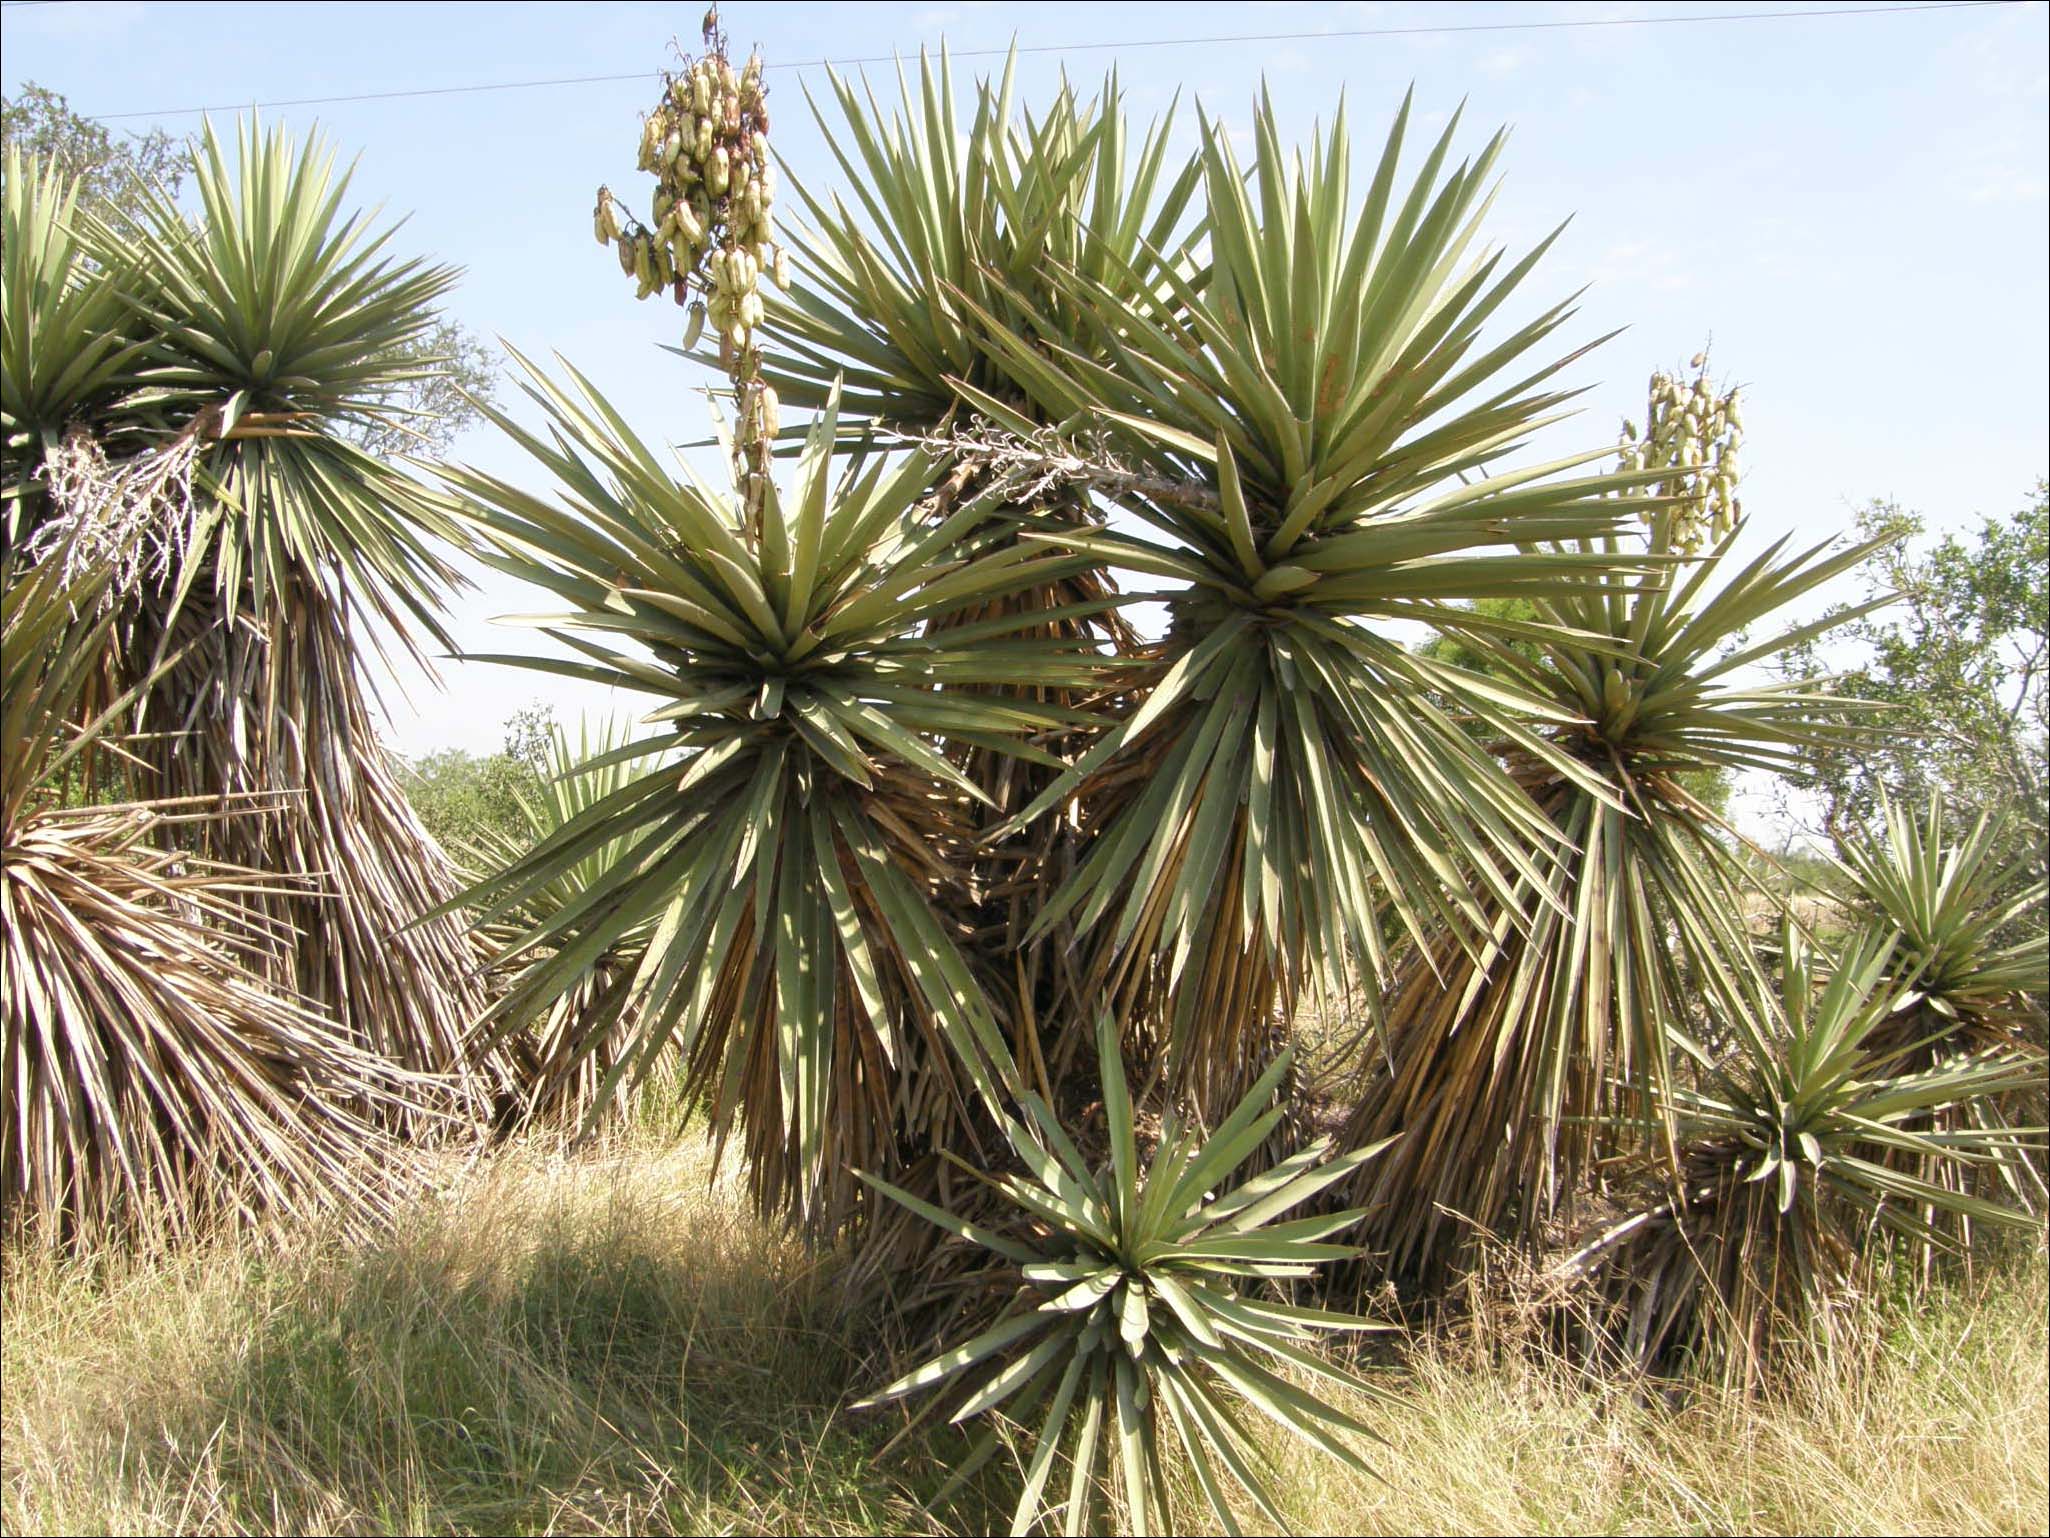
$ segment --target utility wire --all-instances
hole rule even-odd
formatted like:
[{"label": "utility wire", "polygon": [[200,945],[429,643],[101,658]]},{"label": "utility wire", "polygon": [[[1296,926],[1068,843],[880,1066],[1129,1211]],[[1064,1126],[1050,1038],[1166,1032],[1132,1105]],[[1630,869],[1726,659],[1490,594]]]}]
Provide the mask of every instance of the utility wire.
[{"label": "utility wire", "polygon": [[[2021,0],[1945,0],[1931,3],[1610,18],[1378,27],[1312,32],[1243,34],[948,50],[952,58],[968,58],[1167,47],[1436,35],[1522,32],[1870,16],[2016,5]],[[256,109],[338,104],[655,79],[659,71],[644,70],[626,73],[487,83],[100,114],[93,119],[101,122]],[[779,70],[855,67],[899,62],[901,54],[766,63],[764,69]],[[8,0],[4,8],[59,2],[63,0]]]}]

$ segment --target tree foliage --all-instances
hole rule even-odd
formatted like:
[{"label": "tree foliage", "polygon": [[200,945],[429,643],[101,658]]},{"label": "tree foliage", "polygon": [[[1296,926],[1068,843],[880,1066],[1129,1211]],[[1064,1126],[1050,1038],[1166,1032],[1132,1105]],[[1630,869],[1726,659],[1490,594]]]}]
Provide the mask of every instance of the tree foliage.
[{"label": "tree foliage", "polygon": [[537,797],[549,760],[553,715],[549,706],[525,707],[507,721],[502,749],[482,756],[453,748],[428,753],[407,763],[406,797],[438,844],[461,857],[469,849],[488,840],[499,840],[523,848],[533,835],[525,805]]},{"label": "tree foliage", "polygon": [[1831,832],[1844,833],[1875,823],[1882,795],[1901,805],[1921,805],[1938,794],[1963,818],[2000,805],[2012,815],[2010,855],[2037,881],[2050,869],[2050,775],[2050,481],[2039,480],[2030,498],[2015,513],[1983,519],[1975,533],[1926,539],[1924,518],[1891,502],[1874,502],[1857,514],[1862,534],[1889,541],[1862,575],[1869,597],[1897,594],[1894,605],[1845,624],[1825,647],[1818,637],[1790,658],[1790,669],[1805,675],[1836,673],[1839,694],[1888,706],[1884,731],[1865,749],[1821,751],[1806,766],[1824,800],[1824,820]]},{"label": "tree foliage", "polygon": [[184,145],[159,127],[144,133],[116,134],[101,123],[74,112],[64,95],[27,81],[13,99],[0,97],[0,143],[57,171],[76,185],[79,208],[118,220],[127,216],[155,189],[175,197],[189,170]]}]

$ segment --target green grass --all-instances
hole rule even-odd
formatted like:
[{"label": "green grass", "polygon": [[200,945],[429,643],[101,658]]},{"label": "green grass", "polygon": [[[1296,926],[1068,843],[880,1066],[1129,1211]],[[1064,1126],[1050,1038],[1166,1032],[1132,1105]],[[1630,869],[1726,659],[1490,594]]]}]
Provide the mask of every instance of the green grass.
[{"label": "green grass", "polygon": [[[729,1182],[709,1183],[709,1152],[696,1140],[659,1152],[645,1131],[573,1160],[527,1144],[459,1172],[379,1245],[351,1250],[322,1232],[286,1231],[149,1260],[6,1257],[0,1430],[0,1526],[9,1532],[336,1531],[365,1532],[980,1531],[1001,1520],[1002,1470],[936,1514],[925,1506],[965,1444],[954,1432],[892,1440],[902,1416],[845,1409],[879,1380],[868,1331],[838,1305],[831,1272],[751,1216]],[[1934,1309],[1890,1312],[1886,1342],[1869,1367],[1751,1405],[1707,1394],[1677,1409],[1622,1389],[1581,1385],[1558,1363],[1473,1364],[1447,1346],[1419,1346],[1378,1371],[1405,1396],[1402,1410],[1357,1407],[1391,1442],[1369,1453],[1386,1482],[1362,1480],[1275,1443],[1291,1515],[1307,1531],[2040,1532],[2050,1525],[2044,1262],[2039,1251],[1951,1293]],[[1205,1514],[1190,1500],[1177,1526],[1201,1530]]]}]

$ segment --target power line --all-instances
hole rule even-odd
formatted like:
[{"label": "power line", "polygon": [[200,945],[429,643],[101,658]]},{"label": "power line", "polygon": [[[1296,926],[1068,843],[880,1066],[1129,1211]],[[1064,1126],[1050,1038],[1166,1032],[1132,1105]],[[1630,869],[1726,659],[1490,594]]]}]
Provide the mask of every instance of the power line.
[{"label": "power line", "polygon": [[[1436,35],[1502,33],[1890,15],[2017,4],[2021,0],[1944,0],[1928,3],[1635,17],[1378,27],[1326,31],[1155,38],[1115,41],[948,50],[953,58],[1087,52],[1166,47]],[[111,121],[233,111],[364,102],[655,79],[659,71],[643,70],[626,73],[498,82],[100,114],[94,120]],[[896,63],[902,54],[768,63],[764,69],[789,70]],[[7,6],[58,3],[62,0],[8,0]]]}]

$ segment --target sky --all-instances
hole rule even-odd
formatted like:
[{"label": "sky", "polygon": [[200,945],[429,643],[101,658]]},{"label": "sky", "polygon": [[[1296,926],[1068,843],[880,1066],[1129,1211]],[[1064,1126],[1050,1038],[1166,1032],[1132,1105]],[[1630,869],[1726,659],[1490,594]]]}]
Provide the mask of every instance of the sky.
[{"label": "sky", "polygon": [[[1586,410],[1531,451],[1549,456],[1614,440],[1619,417],[1641,414],[1647,373],[1711,345],[1716,375],[1745,386],[1747,541],[1828,539],[1872,498],[1894,499],[1948,530],[2015,509],[2050,465],[2050,399],[2046,399],[2046,189],[2050,189],[2050,28],[2043,3],[1684,23],[1661,18],[1835,9],[1835,5],[1413,4],[736,4],[721,9],[736,54],[757,45],[768,62],[777,149],[808,188],[842,185],[800,87],[823,88],[822,60],[890,59],[948,43],[963,75],[992,71],[1015,39],[1022,102],[1045,101],[1063,72],[1090,89],[1116,66],[1134,122],[1151,121],[1179,91],[1182,142],[1194,144],[1194,104],[1241,132],[1264,80],[1287,137],[1304,138],[1345,96],[1358,164],[1375,154],[1406,88],[1415,85],[1418,124],[1435,129],[1465,100],[1459,147],[1476,151],[1497,124],[1514,125],[1489,233],[1520,251],[1570,214],[1573,222],[1527,284],[1533,308],[1589,286],[1572,329],[1585,339],[1629,328],[1574,367]],[[644,207],[649,179],[634,171],[638,126],[674,37],[695,52],[700,4],[233,4],[60,0],[0,9],[0,82],[9,96],[32,80],[119,129],[194,131],[206,106],[222,127],[248,103],[646,72],[646,78],[274,108],[265,118],[326,133],[357,165],[354,197],[409,219],[396,244],[466,269],[450,308],[469,328],[541,360],[559,352],[588,374],[651,439],[703,437],[705,374],[659,347],[677,341],[682,312],[666,302],[641,303],[589,231],[594,189],[604,181]],[[440,689],[408,671],[387,694],[391,738],[403,753],[495,749],[514,710],[541,701],[566,720],[608,704],[599,691],[517,669],[444,662]],[[481,574],[451,612],[459,647],[500,652],[529,646],[493,618],[534,607],[516,583]],[[488,425],[464,434],[451,455],[544,490],[519,451]],[[895,89],[888,62],[866,66],[880,96]],[[1416,26],[1475,30],[1390,36]]]}]

